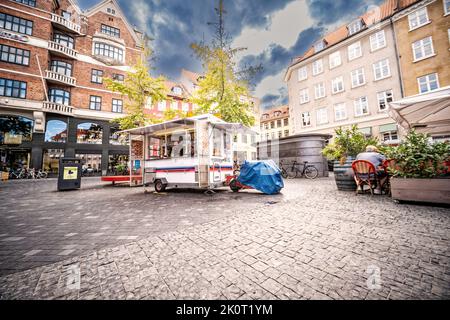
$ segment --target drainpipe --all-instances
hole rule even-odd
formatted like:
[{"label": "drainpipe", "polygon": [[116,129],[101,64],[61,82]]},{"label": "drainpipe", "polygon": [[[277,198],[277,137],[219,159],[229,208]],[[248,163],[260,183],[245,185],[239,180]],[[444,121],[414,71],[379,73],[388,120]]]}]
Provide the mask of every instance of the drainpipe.
[{"label": "drainpipe", "polygon": [[37,62],[39,70],[40,73],[43,86],[46,99],[46,101],[49,101],[48,94],[48,92],[46,84],[41,66],[39,59],[39,55],[36,55]]},{"label": "drainpipe", "polygon": [[403,78],[401,67],[400,58],[398,51],[397,41],[397,37],[395,29],[395,26],[392,17],[390,19],[390,23],[392,28],[394,40],[394,47],[397,63],[397,68],[400,79],[400,87],[401,95],[402,99],[404,97],[404,93]]}]

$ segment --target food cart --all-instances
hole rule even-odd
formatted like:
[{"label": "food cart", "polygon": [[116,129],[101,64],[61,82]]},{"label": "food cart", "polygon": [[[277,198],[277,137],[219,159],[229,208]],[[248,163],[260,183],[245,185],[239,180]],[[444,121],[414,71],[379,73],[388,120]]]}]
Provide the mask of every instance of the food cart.
[{"label": "food cart", "polygon": [[233,123],[228,123],[212,115],[201,115],[188,118],[179,119],[128,130],[121,132],[129,135],[130,147],[130,185],[142,185],[146,187],[154,187],[156,192],[161,192],[168,188],[192,188],[209,190],[224,186],[228,176],[233,174],[233,154],[234,142],[233,135],[240,133],[247,134],[255,134],[256,133],[241,124]]}]

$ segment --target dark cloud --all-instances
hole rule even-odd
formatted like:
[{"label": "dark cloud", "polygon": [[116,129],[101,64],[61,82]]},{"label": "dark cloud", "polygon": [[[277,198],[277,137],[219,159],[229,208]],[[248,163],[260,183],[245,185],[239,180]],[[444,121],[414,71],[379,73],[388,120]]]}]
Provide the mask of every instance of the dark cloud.
[{"label": "dark cloud", "polygon": [[307,2],[311,16],[323,24],[331,24],[347,19],[351,19],[356,17],[364,13],[367,9],[369,5],[378,5],[385,0],[369,0],[365,1],[359,0],[307,0]]}]

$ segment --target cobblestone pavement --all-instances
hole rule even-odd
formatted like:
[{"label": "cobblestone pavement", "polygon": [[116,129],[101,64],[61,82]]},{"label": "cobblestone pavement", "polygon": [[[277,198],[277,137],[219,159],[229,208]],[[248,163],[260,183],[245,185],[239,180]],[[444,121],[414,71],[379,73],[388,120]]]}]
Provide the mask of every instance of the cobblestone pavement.
[{"label": "cobblestone pavement", "polygon": [[[7,299],[226,299],[446,299],[450,298],[450,209],[397,203],[386,197],[337,192],[332,179],[319,179],[315,181],[288,181],[282,195],[269,197],[253,193],[236,195],[224,192],[207,199],[203,194],[174,192],[164,195],[143,194],[135,188],[93,188],[73,193],[54,194],[48,188],[30,189],[28,184],[18,187],[9,185],[0,192],[0,201],[15,202],[7,197],[21,193],[16,206],[1,216],[1,232],[12,233],[1,237],[2,259],[19,249],[24,257],[14,263],[26,263],[26,258],[39,255],[35,248],[49,246],[52,251],[52,240],[61,245],[68,234],[77,233],[77,242],[87,246],[76,250],[77,255],[51,264],[46,260],[46,265],[0,277],[0,299]],[[28,221],[29,225],[42,224],[46,231],[28,234],[16,230],[27,230],[32,227],[16,226],[17,221]],[[129,219],[138,219],[138,223],[124,223]],[[96,219],[85,221],[87,216],[100,216]],[[99,229],[108,224],[111,229]],[[94,236],[89,233],[110,234]],[[97,243],[91,247],[89,241]]]}]

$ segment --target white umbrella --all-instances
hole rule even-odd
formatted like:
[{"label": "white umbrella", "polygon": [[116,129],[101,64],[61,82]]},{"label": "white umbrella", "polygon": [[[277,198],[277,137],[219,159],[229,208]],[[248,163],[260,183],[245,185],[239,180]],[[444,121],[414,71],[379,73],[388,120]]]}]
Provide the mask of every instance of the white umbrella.
[{"label": "white umbrella", "polygon": [[408,131],[412,129],[417,129],[415,131],[427,133],[434,135],[443,134],[450,134],[450,86],[449,86],[427,93],[413,96],[389,103],[388,112],[391,117],[405,130]]}]

